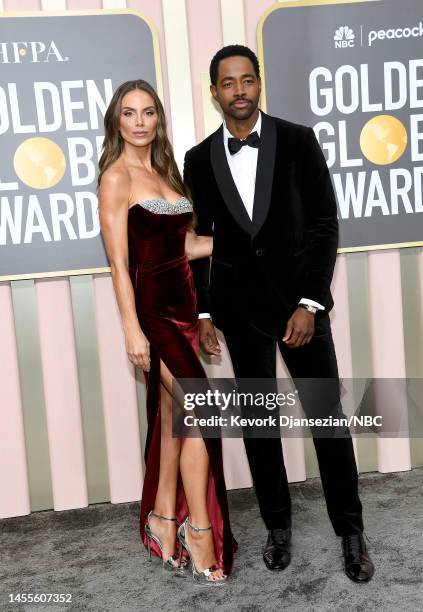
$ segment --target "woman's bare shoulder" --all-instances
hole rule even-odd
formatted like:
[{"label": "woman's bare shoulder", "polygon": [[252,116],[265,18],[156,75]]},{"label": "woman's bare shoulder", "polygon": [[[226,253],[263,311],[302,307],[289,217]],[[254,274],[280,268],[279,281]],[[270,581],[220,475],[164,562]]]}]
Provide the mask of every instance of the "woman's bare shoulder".
[{"label": "woman's bare shoulder", "polygon": [[100,185],[103,185],[103,182],[111,186],[118,186],[122,185],[129,184],[130,180],[130,175],[128,169],[121,163],[117,160],[110,165],[105,171],[102,176]]},{"label": "woman's bare shoulder", "polygon": [[116,199],[128,201],[130,196],[130,189],[131,181],[129,172],[125,166],[117,161],[110,165],[101,177],[99,195],[101,196],[106,194],[116,200]]}]

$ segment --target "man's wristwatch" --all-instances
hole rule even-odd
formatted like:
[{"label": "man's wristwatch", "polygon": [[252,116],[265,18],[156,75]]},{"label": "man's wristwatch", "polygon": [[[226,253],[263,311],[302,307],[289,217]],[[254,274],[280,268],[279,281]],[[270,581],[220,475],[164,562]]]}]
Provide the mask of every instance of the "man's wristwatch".
[{"label": "man's wristwatch", "polygon": [[303,308],[314,315],[315,315],[318,310],[318,308],[312,305],[303,303],[298,304],[298,306],[302,308]]}]

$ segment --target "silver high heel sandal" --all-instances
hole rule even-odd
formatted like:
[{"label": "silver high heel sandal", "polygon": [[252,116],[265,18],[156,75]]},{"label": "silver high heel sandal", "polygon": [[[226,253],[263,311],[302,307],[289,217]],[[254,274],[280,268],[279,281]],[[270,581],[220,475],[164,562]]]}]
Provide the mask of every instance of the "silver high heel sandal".
[{"label": "silver high heel sandal", "polygon": [[211,530],[211,525],[206,528],[195,527],[189,522],[188,517],[179,525],[177,535],[179,542],[179,558],[181,561],[182,555],[182,548],[185,548],[189,556],[192,566],[193,580],[200,584],[207,586],[219,586],[225,584],[227,581],[227,575],[224,575],[222,578],[214,579],[210,577],[213,571],[219,569],[219,566],[213,565],[201,572],[197,570],[191,551],[186,541],[185,533],[186,525],[187,523],[195,532]]},{"label": "silver high heel sandal", "polygon": [[160,539],[151,529],[150,522],[150,518],[154,516],[165,520],[176,521],[176,517],[167,517],[157,514],[151,510],[148,514],[144,529],[147,539],[147,546],[149,558],[149,561],[152,561],[151,552],[151,538],[156,542],[160,549],[162,554],[162,565],[163,569],[174,573],[177,575],[186,575],[186,563],[182,564],[180,556],[179,557],[179,565],[175,565],[174,561],[177,561],[178,557],[176,554],[170,556],[166,561],[163,557],[163,545]]}]

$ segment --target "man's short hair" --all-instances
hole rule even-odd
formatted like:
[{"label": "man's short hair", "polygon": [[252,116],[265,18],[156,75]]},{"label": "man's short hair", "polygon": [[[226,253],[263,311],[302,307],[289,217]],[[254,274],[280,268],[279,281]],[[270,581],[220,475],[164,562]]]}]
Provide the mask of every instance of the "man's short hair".
[{"label": "man's short hair", "polygon": [[247,58],[252,62],[256,76],[260,78],[260,70],[258,58],[254,52],[249,48],[243,45],[239,45],[229,45],[224,47],[217,52],[211,60],[209,72],[210,74],[210,80],[212,85],[216,85],[218,70],[218,66],[220,61],[229,57],[238,56],[242,56]]}]

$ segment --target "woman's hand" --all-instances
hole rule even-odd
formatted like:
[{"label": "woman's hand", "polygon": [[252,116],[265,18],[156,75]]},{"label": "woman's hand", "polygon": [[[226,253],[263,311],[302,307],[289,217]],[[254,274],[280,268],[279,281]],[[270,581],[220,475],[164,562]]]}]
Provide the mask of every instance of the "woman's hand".
[{"label": "woman's hand", "polygon": [[145,371],[150,371],[150,345],[145,335],[140,330],[127,335],[125,340],[126,350],[129,359],[135,366],[140,368]]},{"label": "woman's hand", "polygon": [[186,232],[185,245],[185,251],[187,256],[189,260],[197,259],[211,256],[213,248],[213,236],[198,236],[193,230],[189,230]]}]

